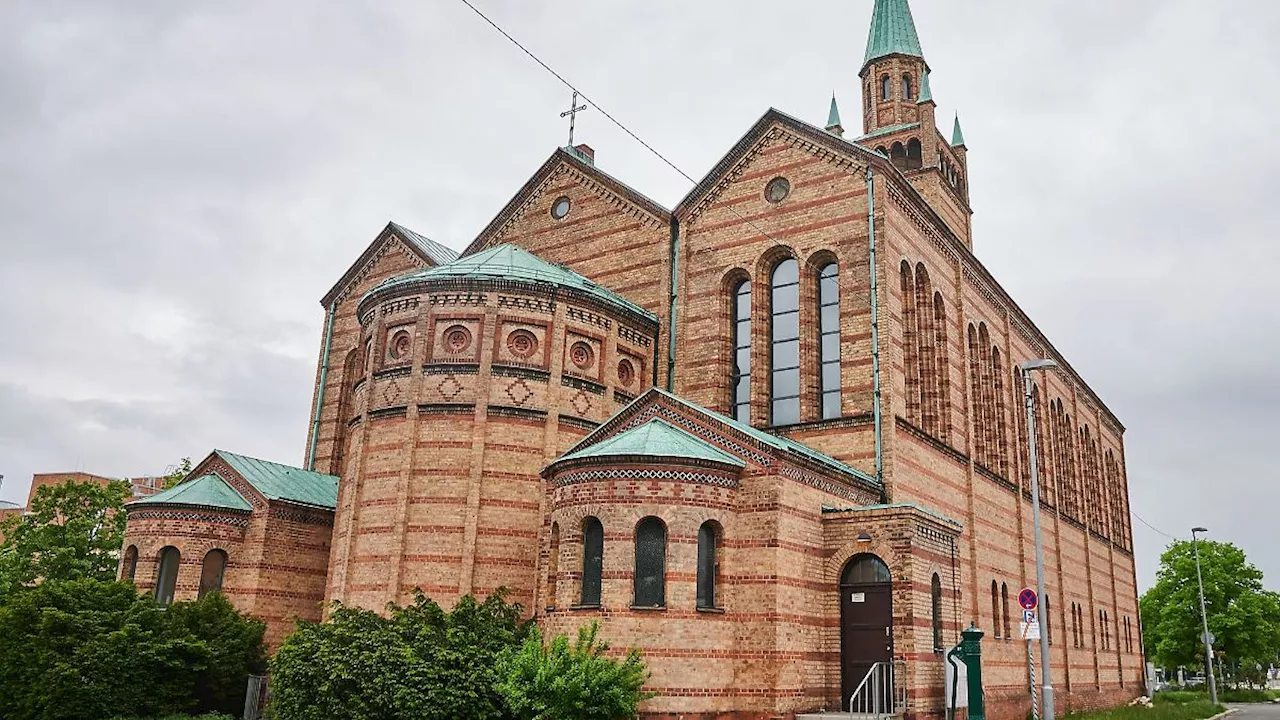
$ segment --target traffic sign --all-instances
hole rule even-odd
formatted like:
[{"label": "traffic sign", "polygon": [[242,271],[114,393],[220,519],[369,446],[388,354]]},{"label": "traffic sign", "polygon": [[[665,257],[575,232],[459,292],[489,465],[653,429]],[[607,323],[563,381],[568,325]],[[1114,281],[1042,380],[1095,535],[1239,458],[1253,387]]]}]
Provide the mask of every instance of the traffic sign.
[{"label": "traffic sign", "polygon": [[1030,588],[1023,588],[1018,595],[1018,601],[1021,607],[1025,610],[1033,610],[1037,607],[1038,599],[1036,592]]}]

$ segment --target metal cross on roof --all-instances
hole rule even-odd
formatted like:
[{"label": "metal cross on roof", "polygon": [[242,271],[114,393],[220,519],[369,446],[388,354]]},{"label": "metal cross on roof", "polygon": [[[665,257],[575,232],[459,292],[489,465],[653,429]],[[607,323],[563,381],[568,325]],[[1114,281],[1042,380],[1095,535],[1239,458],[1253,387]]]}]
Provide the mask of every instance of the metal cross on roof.
[{"label": "metal cross on roof", "polygon": [[570,120],[568,139],[568,147],[573,147],[573,137],[576,115],[580,111],[587,109],[587,105],[578,106],[578,93],[575,89],[572,94],[571,105],[570,109],[559,114],[562,118],[568,116]]}]

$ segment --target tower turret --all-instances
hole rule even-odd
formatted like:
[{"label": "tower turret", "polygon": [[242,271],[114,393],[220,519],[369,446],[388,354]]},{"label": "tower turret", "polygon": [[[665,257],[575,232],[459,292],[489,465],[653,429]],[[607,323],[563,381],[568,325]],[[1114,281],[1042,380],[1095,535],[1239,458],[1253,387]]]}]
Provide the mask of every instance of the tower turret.
[{"label": "tower turret", "polygon": [[919,101],[922,95],[922,86],[928,69],[907,0],[876,0],[873,12],[863,66],[860,75],[862,81],[864,105],[864,133],[870,133],[883,128],[920,121]]}]

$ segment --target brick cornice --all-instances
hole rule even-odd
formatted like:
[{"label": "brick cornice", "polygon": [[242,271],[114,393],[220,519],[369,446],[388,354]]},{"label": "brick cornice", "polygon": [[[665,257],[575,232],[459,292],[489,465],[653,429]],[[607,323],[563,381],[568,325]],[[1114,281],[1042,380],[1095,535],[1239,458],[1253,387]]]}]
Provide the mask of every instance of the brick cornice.
[{"label": "brick cornice", "polygon": [[321,300],[321,305],[326,308],[337,302],[344,300],[359,283],[366,278],[376,264],[389,250],[395,248],[420,267],[429,267],[435,264],[432,260],[401,240],[391,224],[385,227]]}]

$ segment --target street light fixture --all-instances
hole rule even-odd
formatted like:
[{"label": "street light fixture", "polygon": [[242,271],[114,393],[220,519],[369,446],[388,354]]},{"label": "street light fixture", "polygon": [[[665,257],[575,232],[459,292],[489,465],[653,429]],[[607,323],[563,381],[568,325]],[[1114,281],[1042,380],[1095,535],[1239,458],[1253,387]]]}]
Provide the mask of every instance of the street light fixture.
[{"label": "street light fixture", "polygon": [[[1045,598],[1044,563],[1044,552],[1042,538],[1040,503],[1035,421],[1034,386],[1031,376],[1032,371],[1056,368],[1058,363],[1050,359],[1036,359],[1021,363],[1024,385],[1024,402],[1026,417],[1033,514],[1037,594],[1038,598]],[[1040,644],[1043,684],[1042,688],[1043,708],[1042,720],[1054,720],[1054,705],[1051,675],[1051,660],[1048,633],[1040,632]]]},{"label": "street light fixture", "polygon": [[1206,673],[1209,685],[1212,704],[1217,705],[1216,679],[1214,674],[1212,645],[1214,638],[1210,633],[1207,624],[1207,616],[1204,596],[1204,592],[1200,561],[1198,551],[1198,542],[1197,533],[1207,533],[1208,529],[1201,527],[1192,527],[1193,550],[1196,564],[1200,609],[1202,617],[1203,634],[1202,638],[1206,648]]}]

